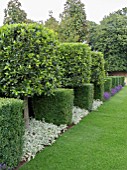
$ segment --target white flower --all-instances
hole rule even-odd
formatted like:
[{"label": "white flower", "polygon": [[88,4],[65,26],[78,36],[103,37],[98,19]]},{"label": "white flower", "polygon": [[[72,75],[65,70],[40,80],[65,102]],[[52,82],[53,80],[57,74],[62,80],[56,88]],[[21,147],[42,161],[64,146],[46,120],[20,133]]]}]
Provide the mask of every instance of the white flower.
[{"label": "white flower", "polygon": [[97,108],[101,106],[103,103],[103,102],[98,99],[93,101],[92,110],[97,110]]}]

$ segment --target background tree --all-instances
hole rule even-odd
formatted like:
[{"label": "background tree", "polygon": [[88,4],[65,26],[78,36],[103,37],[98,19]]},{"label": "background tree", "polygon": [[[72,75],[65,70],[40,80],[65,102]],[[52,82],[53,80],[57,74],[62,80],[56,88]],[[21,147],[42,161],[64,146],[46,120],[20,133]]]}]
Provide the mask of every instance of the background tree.
[{"label": "background tree", "polygon": [[93,41],[94,43],[95,33],[97,30],[97,26],[99,25],[92,21],[88,21],[87,19],[88,33],[88,42],[92,49],[93,42],[92,44]]},{"label": "background tree", "polygon": [[82,42],[86,40],[87,38],[87,25],[85,9],[85,5],[79,0],[67,0],[64,6],[64,10],[62,14],[60,14],[61,21],[60,23],[59,34],[59,38],[61,42]]},{"label": "background tree", "polygon": [[51,11],[49,11],[49,20],[48,18],[45,22],[45,27],[46,27],[55,31],[56,32],[58,32],[59,23],[53,16],[53,12]]},{"label": "background tree", "polygon": [[26,22],[27,16],[26,12],[25,11],[21,9],[21,3],[17,0],[11,0],[8,2],[7,9],[4,10],[5,15],[4,18],[4,22],[2,23],[7,24],[19,23]]},{"label": "background tree", "polygon": [[94,33],[93,31],[90,37],[90,42],[89,42],[93,49],[96,50],[100,51],[104,53],[105,60],[107,61],[108,65],[108,71],[126,71],[127,69],[127,20],[126,11],[124,8],[123,10],[119,10],[113,13],[106,17],[101,21],[100,25],[94,27]]}]

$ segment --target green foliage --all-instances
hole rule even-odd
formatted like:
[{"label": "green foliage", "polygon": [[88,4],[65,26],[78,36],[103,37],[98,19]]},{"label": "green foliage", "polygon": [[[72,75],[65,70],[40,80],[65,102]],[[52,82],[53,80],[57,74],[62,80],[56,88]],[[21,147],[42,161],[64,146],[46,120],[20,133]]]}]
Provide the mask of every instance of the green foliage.
[{"label": "green foliage", "polygon": [[119,76],[110,76],[112,79],[112,86],[113,88],[119,85],[120,85],[120,83]]},{"label": "green foliage", "polygon": [[106,62],[107,60],[108,66],[108,71],[126,71],[127,69],[127,53],[126,55],[127,47],[127,26],[126,28],[127,22],[127,16],[125,10],[123,9],[124,10],[119,10],[113,13],[106,17],[102,20],[100,25],[95,25],[94,30],[91,34],[90,39],[90,44],[92,47],[92,49],[97,50],[103,52]]},{"label": "green foliage", "polygon": [[123,76],[110,76],[112,79],[112,88],[116,87],[116,86],[120,85],[124,86],[125,81],[124,83],[125,79],[125,77]]},{"label": "green foliage", "polygon": [[85,85],[83,84],[88,83],[90,82],[91,68],[91,62],[90,49],[88,45],[80,43],[63,43],[59,45],[58,54],[59,58],[61,62],[61,68],[63,68],[63,74],[62,85],[65,87],[70,86],[72,87]]},{"label": "green foliage", "polygon": [[78,87],[74,87],[74,105],[79,107],[82,108],[87,109],[85,110],[90,110],[92,109],[93,99],[94,92],[94,88],[93,84],[85,84],[85,85]]},{"label": "green foliage", "polygon": [[92,48],[93,44],[94,40],[95,42],[94,38],[95,40],[95,33],[97,30],[96,31],[98,24],[94,23],[96,22],[90,21],[87,20],[87,24],[89,32],[88,33],[88,42],[92,49],[93,51],[93,46]]},{"label": "green foliage", "polygon": [[103,96],[104,92],[104,84],[94,84],[94,99],[100,99],[102,102],[104,100]]},{"label": "green foliage", "polygon": [[59,84],[58,79],[60,72],[57,61],[56,55],[55,55],[58,43],[57,38],[54,32],[46,28],[39,24],[15,24],[11,25],[6,25],[0,28],[0,71],[1,69],[0,76],[0,89],[5,93],[10,96],[10,95],[19,96],[31,96],[35,94],[40,94],[43,92],[49,95],[49,94],[53,92],[54,88]]},{"label": "green foliage", "polygon": [[112,79],[112,88],[115,88],[117,83],[116,82],[116,76],[110,76]]},{"label": "green foliage", "polygon": [[125,84],[125,77],[124,76],[120,76],[120,85],[124,86]]},{"label": "green foliage", "polygon": [[116,81],[118,81],[118,85],[120,85],[124,86],[125,84],[125,77],[123,76],[117,76],[115,77],[119,80]]},{"label": "green foliage", "polygon": [[120,80],[119,76],[116,76],[116,86],[120,85]]},{"label": "green foliage", "polygon": [[43,95],[39,96],[34,96],[33,99],[33,109],[35,114],[35,118],[39,120],[42,120],[44,117],[46,122],[53,123],[58,125],[63,124],[71,124],[72,118],[73,98],[74,100],[73,90],[71,89],[59,89],[54,92],[54,95],[48,96]]},{"label": "green foliage", "polygon": [[24,10],[21,9],[21,3],[17,0],[11,0],[8,2],[7,9],[4,10],[5,14],[4,19],[4,24],[10,24],[19,23],[26,22],[27,18],[27,15]]},{"label": "green foliage", "polygon": [[103,80],[105,80],[104,85],[104,91],[107,92],[111,92],[112,84],[112,78],[111,77],[107,77]]},{"label": "green foliage", "polygon": [[59,38],[61,42],[84,42],[87,38],[87,28],[86,15],[84,7],[84,4],[79,0],[67,0],[64,6],[64,10],[62,14],[60,15],[61,19],[59,31]]},{"label": "green foliage", "polygon": [[49,13],[49,19],[45,21],[45,27],[46,27],[55,31],[56,32],[58,32],[59,24],[59,22],[52,16],[53,12],[51,10]]},{"label": "green foliage", "polygon": [[23,103],[21,100],[13,99],[8,99],[0,98],[0,163],[6,163],[9,167],[13,167],[17,166],[21,159],[23,148],[23,143],[24,125],[22,111],[23,107]]},{"label": "green foliage", "polygon": [[92,72],[91,78],[91,82],[95,84],[99,84],[97,85],[101,84],[104,84],[105,73],[104,66],[105,62],[103,56],[103,54],[99,52],[92,51],[91,53],[92,61],[91,74]]}]

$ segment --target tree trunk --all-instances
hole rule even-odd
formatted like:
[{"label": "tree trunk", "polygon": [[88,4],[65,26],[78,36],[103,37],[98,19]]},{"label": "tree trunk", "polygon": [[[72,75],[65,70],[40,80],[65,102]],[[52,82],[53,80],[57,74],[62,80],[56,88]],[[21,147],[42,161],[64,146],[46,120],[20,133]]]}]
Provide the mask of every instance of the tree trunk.
[{"label": "tree trunk", "polygon": [[28,101],[28,97],[26,96],[24,96],[24,115],[25,125],[28,130],[29,127],[29,114]]}]

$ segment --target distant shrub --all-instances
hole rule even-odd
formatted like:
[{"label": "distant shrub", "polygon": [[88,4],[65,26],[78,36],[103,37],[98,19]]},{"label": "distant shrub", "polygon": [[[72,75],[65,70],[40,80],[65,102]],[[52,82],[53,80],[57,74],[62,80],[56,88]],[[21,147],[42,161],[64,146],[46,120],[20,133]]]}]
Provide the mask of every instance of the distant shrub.
[{"label": "distant shrub", "polygon": [[119,76],[120,80],[120,83],[119,84],[123,86],[125,85],[125,77],[123,76]]},{"label": "distant shrub", "polygon": [[[8,166],[12,168],[13,167],[17,166],[21,159],[23,148],[23,141],[24,129],[23,114],[22,116],[23,103],[21,100],[13,99],[4,99],[0,98],[0,163],[4,163],[0,165],[3,166]],[[5,164],[6,162],[6,165]]]},{"label": "distant shrub", "polygon": [[112,84],[112,78],[107,77],[103,80],[105,80],[104,85],[104,91],[107,92],[111,92]]},{"label": "distant shrub", "polygon": [[74,105],[79,107],[82,108],[89,110],[93,109],[92,108],[93,100],[94,92],[94,88],[93,84],[85,84],[85,85],[78,87],[74,87]]},{"label": "distant shrub", "polygon": [[104,98],[103,99],[104,89],[104,84],[97,84],[99,85],[95,84],[94,85],[94,99],[100,99],[102,102]]},{"label": "distant shrub", "polygon": [[110,76],[111,79],[112,77],[112,88],[114,88],[120,85],[124,86],[125,81],[125,77],[123,76]]},{"label": "distant shrub", "polygon": [[93,51],[91,53],[92,62],[91,73],[91,82],[97,84],[104,84],[105,73],[104,66],[105,63],[103,55],[101,52],[97,52]]},{"label": "distant shrub", "polygon": [[64,124],[71,124],[72,118],[73,98],[74,100],[73,90],[71,89],[57,89],[54,93],[54,95],[48,96],[43,95],[39,96],[34,96],[32,100],[34,113],[35,113],[35,118],[38,120],[42,120],[44,118],[46,122],[51,123],[53,123],[57,125]]}]

